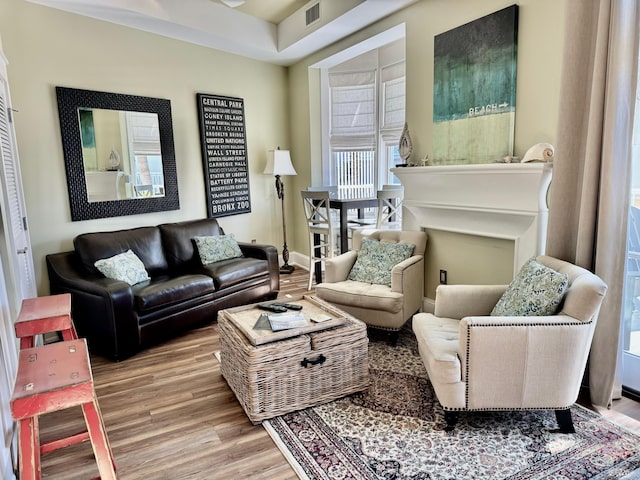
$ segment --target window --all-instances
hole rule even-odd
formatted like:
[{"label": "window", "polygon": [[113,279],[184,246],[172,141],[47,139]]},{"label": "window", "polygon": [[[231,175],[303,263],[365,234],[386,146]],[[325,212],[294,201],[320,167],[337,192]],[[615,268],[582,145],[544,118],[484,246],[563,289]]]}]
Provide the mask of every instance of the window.
[{"label": "window", "polygon": [[366,71],[363,72],[329,73],[330,97],[330,140],[332,165],[340,196],[354,198],[374,195],[376,141],[377,124],[376,89],[376,71]]},{"label": "window", "polygon": [[[623,387],[640,393],[640,88],[636,98],[634,125],[632,141],[632,164],[631,195],[629,208],[627,242],[627,263],[624,282],[623,313],[621,338],[622,346],[622,357],[621,374]],[[636,80],[640,85],[640,76]]]},{"label": "window", "polygon": [[399,184],[399,180],[388,170],[403,161],[399,155],[398,146],[405,120],[405,61],[381,68],[381,81],[382,87],[381,92],[383,112],[380,133],[382,144],[381,166],[380,177],[383,181],[380,183]]},{"label": "window", "polygon": [[401,161],[398,152],[398,145],[405,119],[405,59],[384,61],[380,48],[327,70],[326,82],[328,118],[328,150],[325,154],[323,167],[329,173],[324,175],[325,183],[337,185],[340,196],[350,198],[374,196],[377,190],[384,184],[400,182],[388,171]]},{"label": "window", "polygon": [[131,163],[128,169],[132,172],[131,183],[135,197],[154,196],[164,196],[164,179],[160,145],[159,127],[157,114],[151,113],[126,111],[126,121],[129,143],[128,148],[131,153],[130,157]]}]

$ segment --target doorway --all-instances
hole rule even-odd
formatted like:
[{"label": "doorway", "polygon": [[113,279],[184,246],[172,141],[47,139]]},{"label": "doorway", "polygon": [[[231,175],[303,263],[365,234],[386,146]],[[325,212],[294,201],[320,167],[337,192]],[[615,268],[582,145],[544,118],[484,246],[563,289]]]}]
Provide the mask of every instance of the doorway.
[{"label": "doorway", "polygon": [[620,362],[623,390],[640,398],[640,93],[637,93],[636,99],[634,127],[632,143],[631,192],[629,203],[627,238],[627,260],[625,269],[622,312],[622,322],[620,340],[621,362]]}]

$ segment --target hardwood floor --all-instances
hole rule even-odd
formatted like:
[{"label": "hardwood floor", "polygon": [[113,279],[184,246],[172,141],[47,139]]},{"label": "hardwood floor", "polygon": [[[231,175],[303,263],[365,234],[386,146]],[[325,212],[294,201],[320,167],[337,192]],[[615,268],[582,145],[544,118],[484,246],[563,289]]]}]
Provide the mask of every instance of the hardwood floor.
[{"label": "hardwood floor", "polygon": [[[100,357],[92,357],[92,368],[98,397],[119,474],[120,480],[176,480],[180,479],[207,480],[251,479],[278,480],[297,479],[296,475],[263,428],[251,424],[220,373],[219,364],[212,353],[220,348],[216,323],[186,333],[166,343],[149,349],[123,362],[115,363]],[[43,478],[73,480],[98,476],[90,444],[85,443],[42,455]],[[70,409],[41,417],[41,438],[45,440],[78,430],[83,426],[81,409]],[[640,433],[640,403],[625,399],[602,414]],[[307,272],[298,268],[293,274],[281,276],[281,296],[306,294]]]},{"label": "hardwood floor", "polygon": [[[224,480],[246,479],[291,480],[298,478],[262,426],[251,424],[220,372],[219,364],[213,353],[220,348],[217,327],[214,323],[147,350],[123,362],[116,363],[94,355],[91,360],[96,390],[120,480],[177,480],[181,479]],[[92,478],[98,475],[90,444],[85,443],[42,455],[43,478],[72,480]],[[77,431],[84,427],[80,408],[41,416],[41,437],[44,441]],[[281,276],[281,297],[306,294],[307,271],[299,270],[293,274]]]}]

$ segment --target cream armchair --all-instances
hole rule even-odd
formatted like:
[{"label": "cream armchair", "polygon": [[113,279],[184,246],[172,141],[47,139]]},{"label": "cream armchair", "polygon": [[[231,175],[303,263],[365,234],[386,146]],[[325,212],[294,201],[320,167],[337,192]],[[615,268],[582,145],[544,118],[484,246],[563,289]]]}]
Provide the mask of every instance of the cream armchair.
[{"label": "cream armchair", "polygon": [[412,326],[418,342],[419,351],[436,395],[444,410],[448,429],[452,429],[457,421],[458,410],[479,410],[555,409],[560,432],[567,433],[574,431],[569,408],[577,399],[600,307],[607,288],[601,279],[585,269],[551,257],[541,256],[536,261],[568,276],[568,287],[558,313],[548,316],[525,316],[521,317],[489,316],[507,286],[440,285],[437,289],[434,314],[420,313],[413,317]]},{"label": "cream armchair", "polygon": [[[391,344],[395,342],[397,333],[411,316],[419,311],[423,301],[424,279],[424,256],[427,240],[427,233],[420,231],[375,230],[364,235],[361,231],[354,231],[353,250],[325,261],[325,281],[316,286],[316,295],[342,309],[371,326],[392,332]],[[401,243],[414,245],[412,256],[396,264],[391,271],[390,286],[347,279],[359,255],[364,238],[385,243]]]}]

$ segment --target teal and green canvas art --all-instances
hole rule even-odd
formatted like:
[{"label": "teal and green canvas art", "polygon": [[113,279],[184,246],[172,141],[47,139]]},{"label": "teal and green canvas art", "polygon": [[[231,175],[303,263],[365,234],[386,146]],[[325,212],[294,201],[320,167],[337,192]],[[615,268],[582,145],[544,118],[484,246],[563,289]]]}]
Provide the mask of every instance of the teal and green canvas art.
[{"label": "teal and green canvas art", "polygon": [[514,5],[436,36],[434,40],[434,82],[433,141],[432,156],[435,164],[444,164],[492,163],[507,155],[513,155],[513,145],[515,118],[518,6]]}]

